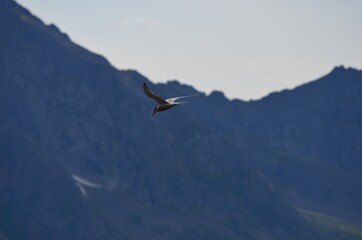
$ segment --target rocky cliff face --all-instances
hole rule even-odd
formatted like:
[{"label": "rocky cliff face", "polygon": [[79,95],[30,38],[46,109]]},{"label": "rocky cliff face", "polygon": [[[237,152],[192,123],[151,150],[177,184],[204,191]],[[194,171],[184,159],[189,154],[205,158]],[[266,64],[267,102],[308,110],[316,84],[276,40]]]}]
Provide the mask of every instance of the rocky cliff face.
[{"label": "rocky cliff face", "polygon": [[[190,103],[151,117],[154,102],[146,97],[142,88],[143,82],[147,82],[156,92],[165,97],[197,93],[192,87],[173,82],[163,85],[154,85],[136,71],[117,71],[102,56],[96,55],[73,43],[53,25],[47,26],[13,1],[0,0],[0,194],[0,238],[11,239],[133,239],[200,239],[313,239],[321,237],[320,233],[306,222],[295,209],[296,203],[308,200],[314,208],[320,206],[310,196],[321,196],[310,194],[310,182],[301,183],[305,178],[298,178],[302,173],[314,171],[312,175],[327,181],[326,186],[331,186],[329,180],[336,175],[321,175],[323,171],[313,165],[317,161],[327,161],[316,154],[305,153],[314,163],[294,160],[303,156],[302,145],[298,151],[298,142],[282,144],[289,141],[283,135],[280,141],[273,141],[272,127],[263,121],[266,109],[270,109],[268,98],[256,103],[227,100],[222,94],[216,92],[208,96],[202,94]],[[358,205],[350,203],[350,195],[345,194],[346,204],[331,200],[333,208],[343,206],[349,209],[357,209]],[[298,194],[296,202],[289,193],[290,189]],[[276,124],[274,130],[279,131],[278,120],[269,119]],[[356,189],[355,184],[348,189]],[[357,138],[351,138],[353,144]]]},{"label": "rocky cliff face", "polygon": [[[360,202],[362,198],[362,181],[361,177],[362,163],[361,147],[362,143],[362,96],[362,71],[342,67],[337,67],[330,73],[316,81],[301,86],[294,89],[272,94],[261,100],[242,106],[242,112],[248,113],[248,117],[243,122],[242,128],[264,145],[269,145],[274,149],[290,158],[290,160],[274,164],[264,172],[277,178],[284,187],[291,188],[309,202],[304,204],[310,205],[311,200],[317,208],[322,208],[326,211],[334,214],[350,212],[350,217],[356,219],[360,222],[362,210],[362,206]],[[274,169],[272,174],[270,169]],[[359,216],[355,216],[357,212]]]},{"label": "rocky cliff face", "polygon": [[292,90],[273,94],[259,101],[249,104],[257,116],[250,120],[248,128],[252,128],[251,124],[256,124],[261,127],[252,129],[253,133],[260,139],[283,151],[292,153],[298,156],[315,161],[340,172],[349,174],[353,173],[353,177],[361,179],[362,161],[362,120],[362,97],[361,93],[362,85],[362,72],[354,69],[346,69],[342,66],[335,68],[332,72],[316,81],[304,85]]}]

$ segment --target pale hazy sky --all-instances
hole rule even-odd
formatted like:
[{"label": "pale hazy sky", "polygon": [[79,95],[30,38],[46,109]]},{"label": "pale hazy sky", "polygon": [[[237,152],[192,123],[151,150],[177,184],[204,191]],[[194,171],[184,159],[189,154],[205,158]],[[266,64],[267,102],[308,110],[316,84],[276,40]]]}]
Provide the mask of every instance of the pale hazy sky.
[{"label": "pale hazy sky", "polygon": [[86,48],[104,56],[118,69],[135,69],[154,82],[164,82],[175,79],[208,93],[212,90],[222,90],[229,98],[250,99],[260,98],[272,91],[290,88],[315,79],[327,73],[337,64],[362,69],[362,0],[200,0],[53,0],[17,0],[46,23],[54,23],[74,41]]}]

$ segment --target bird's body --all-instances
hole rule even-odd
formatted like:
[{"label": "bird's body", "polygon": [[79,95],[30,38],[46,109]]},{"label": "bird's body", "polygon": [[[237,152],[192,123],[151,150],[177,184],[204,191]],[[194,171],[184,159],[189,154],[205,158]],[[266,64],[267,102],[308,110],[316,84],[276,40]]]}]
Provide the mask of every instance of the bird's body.
[{"label": "bird's body", "polygon": [[170,104],[166,103],[168,104],[159,104],[156,106],[157,110],[157,112],[164,111],[176,106],[178,104]]},{"label": "bird's body", "polygon": [[145,92],[147,96],[156,100],[158,104],[154,109],[152,116],[157,112],[164,111],[181,104],[186,103],[184,102],[177,102],[176,103],[177,99],[189,97],[193,96],[197,96],[196,95],[184,96],[166,99],[164,99],[161,97],[155,94],[150,90],[146,84],[145,82],[143,85],[143,87]]}]

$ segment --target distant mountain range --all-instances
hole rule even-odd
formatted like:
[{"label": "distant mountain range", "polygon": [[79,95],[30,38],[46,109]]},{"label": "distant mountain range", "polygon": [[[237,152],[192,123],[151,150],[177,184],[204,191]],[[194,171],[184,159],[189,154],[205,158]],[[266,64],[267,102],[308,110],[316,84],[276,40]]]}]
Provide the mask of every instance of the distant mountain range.
[{"label": "distant mountain range", "polygon": [[[264,240],[289,239],[303,240],[314,239],[362,239],[362,71],[341,66],[320,79],[293,89],[272,94],[258,101],[228,100],[220,91],[206,95],[176,81],[155,85],[136,71],[121,71],[114,68],[106,59],[75,44],[54,25],[47,25],[12,0],[0,0],[0,240],[33,239],[228,239]],[[144,82],[161,95],[167,97],[200,93],[191,103],[151,116],[155,103],[144,94],[142,87]]]}]

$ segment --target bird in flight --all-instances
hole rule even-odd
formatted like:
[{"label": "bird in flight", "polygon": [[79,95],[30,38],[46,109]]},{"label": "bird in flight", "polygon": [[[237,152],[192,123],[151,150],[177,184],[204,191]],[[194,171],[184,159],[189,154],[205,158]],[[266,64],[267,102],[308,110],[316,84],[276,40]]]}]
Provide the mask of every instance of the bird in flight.
[{"label": "bird in flight", "polygon": [[178,99],[195,96],[199,94],[184,96],[176,97],[167,99],[163,99],[163,98],[157,95],[150,90],[146,84],[145,82],[143,85],[143,87],[145,92],[148,97],[152,98],[157,101],[158,105],[154,108],[154,112],[153,112],[152,116],[157,112],[164,111],[169,109],[180,104],[187,103],[185,102],[177,102]]}]

